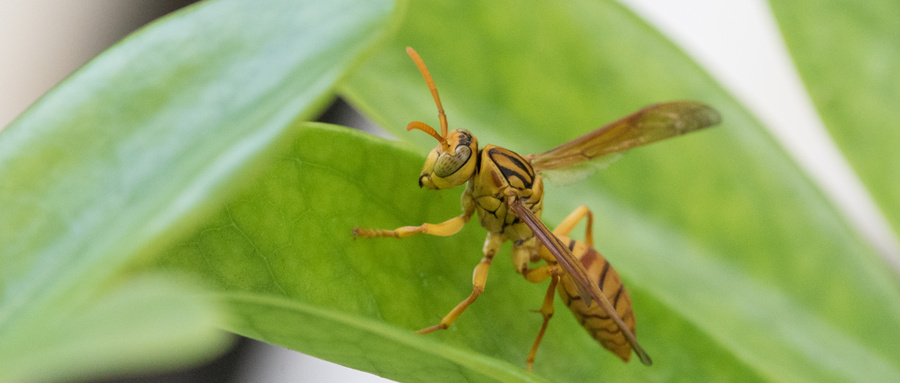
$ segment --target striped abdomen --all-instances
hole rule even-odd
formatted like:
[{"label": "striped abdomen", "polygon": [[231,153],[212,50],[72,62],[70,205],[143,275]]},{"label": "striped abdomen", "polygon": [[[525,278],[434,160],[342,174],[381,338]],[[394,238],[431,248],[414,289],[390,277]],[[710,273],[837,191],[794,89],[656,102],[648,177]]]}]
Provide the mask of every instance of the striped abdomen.
[{"label": "striped abdomen", "polygon": [[[569,308],[583,327],[605,348],[617,355],[625,362],[629,361],[631,354],[631,347],[620,329],[600,306],[593,302],[590,308],[586,307],[579,295],[573,281],[567,275],[563,275],[557,289],[561,298]],[[569,247],[574,255],[579,258],[592,280],[597,283],[617,312],[619,316],[634,334],[636,321],[633,313],[631,300],[617,272],[601,254],[584,243],[561,237],[560,239]]]}]

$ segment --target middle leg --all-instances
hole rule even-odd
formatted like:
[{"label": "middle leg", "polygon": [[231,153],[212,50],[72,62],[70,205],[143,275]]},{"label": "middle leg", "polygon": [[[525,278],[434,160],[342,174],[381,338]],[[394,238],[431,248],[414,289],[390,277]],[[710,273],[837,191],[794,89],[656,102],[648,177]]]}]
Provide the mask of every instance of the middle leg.
[{"label": "middle leg", "polygon": [[418,330],[417,333],[422,334],[426,334],[431,332],[448,328],[477,298],[484,290],[488,273],[492,260],[501,246],[505,239],[502,235],[489,233],[483,249],[484,256],[473,272],[473,290],[471,294],[450,311],[447,315],[443,317],[439,324]]}]

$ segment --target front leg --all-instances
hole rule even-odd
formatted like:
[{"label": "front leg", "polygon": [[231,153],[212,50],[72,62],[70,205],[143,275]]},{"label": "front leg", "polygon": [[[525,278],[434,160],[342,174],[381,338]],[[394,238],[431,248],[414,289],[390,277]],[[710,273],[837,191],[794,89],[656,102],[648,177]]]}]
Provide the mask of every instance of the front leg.
[{"label": "front leg", "polygon": [[377,229],[365,229],[357,227],[353,229],[353,236],[362,238],[383,237],[405,238],[417,234],[426,234],[438,236],[450,236],[458,233],[469,220],[475,211],[475,204],[471,194],[471,186],[461,195],[461,201],[464,213],[461,215],[440,223],[435,224],[427,223],[417,226],[404,226],[393,230]]},{"label": "front leg", "polygon": [[379,229],[365,229],[357,227],[352,230],[355,237],[367,238],[376,237],[386,237],[403,238],[418,234],[426,234],[440,236],[449,236],[458,233],[471,217],[471,212],[448,220],[441,223],[433,224],[427,223],[417,226],[405,226],[393,230]]}]

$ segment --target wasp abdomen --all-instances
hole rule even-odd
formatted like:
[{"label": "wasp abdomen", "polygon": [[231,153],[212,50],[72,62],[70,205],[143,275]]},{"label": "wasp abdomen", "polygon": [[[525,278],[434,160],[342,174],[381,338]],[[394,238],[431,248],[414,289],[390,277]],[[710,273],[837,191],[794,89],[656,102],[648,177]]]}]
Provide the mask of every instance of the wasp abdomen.
[{"label": "wasp abdomen", "polygon": [[[557,289],[561,298],[573,313],[579,322],[602,346],[615,354],[625,361],[629,361],[631,354],[631,347],[621,330],[609,316],[598,304],[594,303],[589,307],[585,306],[584,302],[580,297],[574,281],[567,275],[563,275]],[[599,252],[583,243],[566,238],[561,238],[583,265],[587,271],[592,281],[597,284],[609,300],[619,316],[634,334],[636,322],[632,309],[631,300],[617,272]]]}]

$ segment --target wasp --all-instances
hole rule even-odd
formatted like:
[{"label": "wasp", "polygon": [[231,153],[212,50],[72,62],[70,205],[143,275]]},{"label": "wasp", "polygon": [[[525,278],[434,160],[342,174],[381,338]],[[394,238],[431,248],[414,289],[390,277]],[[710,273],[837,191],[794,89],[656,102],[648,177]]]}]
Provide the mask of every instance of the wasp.
[{"label": "wasp", "polygon": [[[458,233],[475,213],[488,233],[482,250],[483,256],[473,272],[473,291],[435,325],[418,330],[422,334],[448,328],[484,291],[490,265],[499,248],[507,240],[512,242],[512,262],[516,272],[532,283],[550,282],[541,310],[543,322],[526,361],[529,370],[553,312],[554,289],[583,326],[603,346],[628,363],[633,350],[643,364],[650,366],[653,362],[635,338],[635,320],[630,299],[618,274],[594,247],[591,233],[592,215],[586,207],[579,207],[552,232],[541,221],[544,194],[542,172],[564,168],[718,124],[722,117],[711,107],[696,101],[679,101],[654,104],[543,153],[522,156],[510,150],[490,144],[480,148],[474,135],[465,129],[448,131],[448,122],[434,82],[422,58],[409,46],[407,51],[426,81],[438,110],[441,133],[419,120],[409,123],[406,130],[420,130],[436,139],[439,143],[428,155],[418,180],[420,187],[439,190],[467,184],[461,199],[463,214],[443,222],[400,227],[394,230],[354,228],[355,237],[388,237],[403,238],[418,234],[449,236]],[[584,243],[566,237],[577,223],[587,218],[587,231]],[[529,267],[540,260],[547,262],[545,266]]]}]

